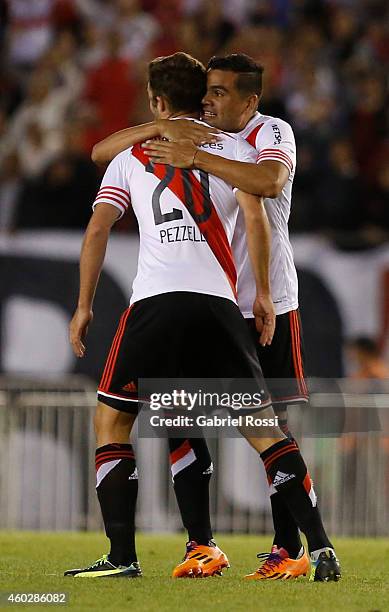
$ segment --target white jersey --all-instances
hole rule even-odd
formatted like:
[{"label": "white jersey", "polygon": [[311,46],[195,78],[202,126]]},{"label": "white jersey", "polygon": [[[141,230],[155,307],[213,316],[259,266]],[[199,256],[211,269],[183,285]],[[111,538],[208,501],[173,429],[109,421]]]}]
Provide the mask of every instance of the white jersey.
[{"label": "white jersey", "polygon": [[[239,134],[255,147],[258,154],[257,163],[269,160],[279,161],[287,167],[289,172],[289,178],[279,197],[273,199],[265,198],[265,205],[272,232],[270,272],[270,278],[273,301],[277,315],[296,309],[298,305],[298,284],[297,275],[293,259],[293,253],[289,238],[288,223],[291,207],[292,185],[295,172],[296,160],[296,150],[295,141],[292,129],[289,124],[280,119],[262,115],[258,111],[245,127]],[[253,317],[252,308],[256,291],[255,280],[252,272],[247,249],[245,225],[242,211],[239,211],[232,246],[238,273],[238,303],[244,317]]]},{"label": "white jersey", "polygon": [[[202,171],[183,170],[152,163],[139,144],[118,154],[108,167],[93,206],[103,203],[111,204],[123,214],[131,203],[139,224],[140,244],[137,274],[133,284],[131,303],[159,294],[177,291],[193,292],[214,295],[236,301],[236,288],[237,274],[231,248],[231,243],[238,211],[238,205],[231,186],[224,181]],[[206,151],[234,160],[255,163],[257,156],[255,149],[238,136],[223,134],[218,143],[202,146]]]}]

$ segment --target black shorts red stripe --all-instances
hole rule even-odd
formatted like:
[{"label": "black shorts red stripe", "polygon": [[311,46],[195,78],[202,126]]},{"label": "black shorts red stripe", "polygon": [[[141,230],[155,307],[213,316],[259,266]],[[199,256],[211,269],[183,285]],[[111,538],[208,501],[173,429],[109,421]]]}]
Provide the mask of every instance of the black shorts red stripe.
[{"label": "black shorts red stripe", "polygon": [[259,343],[259,335],[255,326],[255,320],[251,318],[246,320],[249,329],[256,346],[257,355],[272,399],[272,404],[282,404],[304,402],[308,401],[309,395],[304,372],[304,350],[300,317],[298,309],[277,316],[275,332],[271,346],[262,347]]},{"label": "black shorts red stripe", "polygon": [[119,410],[136,414],[139,407],[138,403],[149,399],[138,395],[139,381],[150,379],[243,379],[252,381],[255,391],[262,390],[262,409],[270,404],[269,397],[255,350],[248,328],[236,304],[225,298],[190,292],[172,292],[158,295],[139,301],[123,313],[107,359],[98,390],[98,397],[101,402]]}]

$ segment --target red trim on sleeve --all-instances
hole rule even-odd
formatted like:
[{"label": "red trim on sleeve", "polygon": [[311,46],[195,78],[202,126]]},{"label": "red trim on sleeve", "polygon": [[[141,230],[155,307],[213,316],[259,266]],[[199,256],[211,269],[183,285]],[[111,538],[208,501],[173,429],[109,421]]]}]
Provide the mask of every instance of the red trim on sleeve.
[{"label": "red trim on sleeve", "polygon": [[103,203],[108,203],[115,202],[122,208],[124,212],[127,210],[127,207],[123,202],[112,196],[107,196],[103,194],[101,196],[97,196],[95,200],[94,204]]},{"label": "red trim on sleeve", "polygon": [[255,148],[256,148],[256,138],[259,131],[264,124],[263,122],[255,127],[245,139],[249,144]]},{"label": "red trim on sleeve", "polygon": [[126,197],[120,193],[116,191],[106,188],[104,188],[99,190],[96,197],[98,197],[102,195],[113,195],[116,197],[120,198],[126,204],[128,204],[130,200],[129,196]]},{"label": "red trim on sleeve", "polygon": [[116,190],[123,193],[124,194],[129,198],[129,192],[121,188],[114,186],[109,185],[105,185],[100,188],[100,191],[104,189],[111,189]]},{"label": "red trim on sleeve", "polygon": [[266,159],[281,160],[289,167],[292,172],[293,168],[293,163],[289,156],[281,150],[273,149],[263,149],[259,154],[258,158],[257,163]]}]

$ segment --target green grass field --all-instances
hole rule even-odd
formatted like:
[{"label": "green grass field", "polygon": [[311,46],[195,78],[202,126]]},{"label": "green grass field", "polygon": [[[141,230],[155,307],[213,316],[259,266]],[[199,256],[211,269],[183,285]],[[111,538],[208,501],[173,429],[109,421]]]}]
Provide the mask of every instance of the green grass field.
[{"label": "green grass field", "polygon": [[[170,575],[173,567],[183,554],[184,536],[170,536],[138,535],[138,552],[144,574],[144,578],[129,580],[96,579],[84,580],[62,577],[63,570],[93,561],[106,551],[106,540],[102,535],[93,533],[62,533],[0,532],[0,591],[33,592],[68,592],[70,601],[66,609],[83,610],[120,610],[185,612],[191,610],[232,612],[239,611],[274,611],[282,609],[297,611],[341,611],[376,612],[389,610],[389,539],[367,540],[337,539],[336,544],[344,575],[339,583],[311,583],[305,578],[284,582],[243,582],[242,576],[256,567],[256,553],[269,548],[270,538],[247,536],[218,536],[218,544],[228,554],[232,567],[220,578],[171,580]],[[43,610],[54,606],[30,605],[15,606]]]}]

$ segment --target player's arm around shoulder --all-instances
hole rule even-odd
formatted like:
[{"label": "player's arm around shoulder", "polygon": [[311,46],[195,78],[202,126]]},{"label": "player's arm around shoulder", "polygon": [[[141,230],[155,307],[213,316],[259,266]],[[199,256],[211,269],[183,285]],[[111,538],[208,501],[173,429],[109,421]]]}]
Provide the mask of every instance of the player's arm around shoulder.
[{"label": "player's arm around shoulder", "polygon": [[148,123],[123,129],[108,136],[94,145],[92,150],[91,157],[92,161],[97,165],[102,166],[106,166],[119,154],[126,149],[138,143],[158,136],[158,128],[155,121]]},{"label": "player's arm around shoulder", "polygon": [[[91,157],[93,162],[103,166],[107,164],[118,154],[124,150],[136,144],[156,138],[163,138],[170,142],[174,142],[185,140],[194,146],[206,143],[214,143],[217,139],[215,135],[216,130],[204,124],[185,119],[169,120],[171,119],[159,119],[148,123],[123,129],[107,137],[93,146]],[[177,148],[173,146],[168,150],[173,152]]]},{"label": "player's arm around shoulder", "polygon": [[289,175],[284,173],[282,165],[275,162],[270,162],[258,164],[258,152],[240,137],[237,137],[237,154],[234,159],[227,159],[219,155],[211,154],[202,149],[197,152],[194,161],[194,166],[199,169],[215,175],[237,188],[248,193],[259,195],[263,197],[272,198],[276,197],[282,190],[285,183]]},{"label": "player's arm around shoulder", "polygon": [[271,231],[263,200],[260,197],[237,190],[235,194],[239,205],[243,212],[245,221],[248,252],[256,284],[256,297],[253,306],[253,312],[256,322],[257,329],[260,333],[260,342],[263,346],[271,344],[274,333],[276,320],[274,306],[271,295],[270,280],[270,263]]}]

